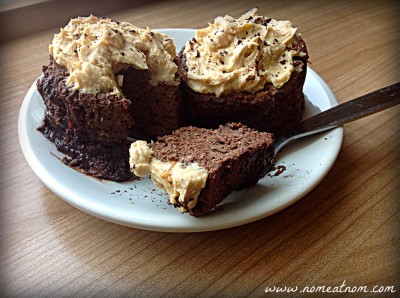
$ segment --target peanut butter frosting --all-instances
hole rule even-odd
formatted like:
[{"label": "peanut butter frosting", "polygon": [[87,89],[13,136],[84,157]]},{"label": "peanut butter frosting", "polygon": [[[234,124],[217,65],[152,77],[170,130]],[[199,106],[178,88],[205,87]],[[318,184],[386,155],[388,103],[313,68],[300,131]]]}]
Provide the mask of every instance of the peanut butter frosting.
[{"label": "peanut butter frosting", "polygon": [[192,163],[185,165],[179,162],[163,161],[157,159],[153,157],[152,150],[145,141],[137,141],[132,143],[129,150],[130,156],[129,162],[132,172],[139,177],[145,177],[151,174],[151,179],[157,187],[166,191],[170,198],[170,203],[177,207],[180,212],[184,213],[188,212],[196,206],[201,190],[205,187],[208,176],[208,171],[200,166],[196,163]]},{"label": "peanut butter frosting", "polygon": [[194,39],[186,43],[183,53],[186,59],[187,73],[187,84],[194,91],[205,94],[212,93],[217,96],[242,91],[253,93],[262,91],[266,83],[272,83],[277,89],[289,80],[294,69],[293,62],[293,57],[297,56],[304,57],[306,53],[298,51],[293,45],[296,41],[297,29],[293,27],[290,21],[280,21],[259,15],[256,7],[237,19],[230,16],[218,17],[206,28],[197,30]]},{"label": "peanut butter frosting", "polygon": [[118,71],[131,66],[136,69],[143,70],[149,70],[151,74],[151,84],[155,85],[161,81],[173,81],[178,67],[173,61],[176,56],[176,49],[172,40],[167,35],[152,31],[148,28],[142,29],[126,22],[119,22],[106,18],[101,18],[91,15],[87,17],[80,17],[73,19],[55,35],[49,47],[50,54],[58,64],[67,68],[70,73],[66,82],[68,86],[85,93],[92,94],[105,91],[120,96],[123,83],[123,76],[115,77]]}]

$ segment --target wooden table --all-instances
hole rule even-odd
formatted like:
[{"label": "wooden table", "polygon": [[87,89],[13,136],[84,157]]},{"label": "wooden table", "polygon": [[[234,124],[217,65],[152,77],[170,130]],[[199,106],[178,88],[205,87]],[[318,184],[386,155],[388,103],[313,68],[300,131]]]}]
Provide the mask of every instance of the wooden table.
[{"label": "wooden table", "polygon": [[305,295],[299,291],[305,286],[335,286],[366,287],[371,291],[376,286],[387,286],[389,290],[400,292],[400,257],[399,138],[399,106],[345,126],[342,149],[331,171],[314,190],[294,205],[272,216],[247,225],[213,232],[195,233],[160,233],[125,227],[93,217],[65,203],[44,186],[34,174],[23,157],[17,135],[17,121],[19,109],[27,90],[41,72],[41,67],[48,61],[48,46],[54,33],[72,17],[91,13],[154,28],[202,28],[217,16],[228,14],[236,17],[256,5],[261,13],[279,19],[290,19],[299,29],[308,45],[311,67],[325,79],[339,101],[343,102],[400,80],[400,57],[399,44],[400,11],[396,1],[268,1],[162,1],[98,1],[17,1],[1,7],[1,118],[1,236],[0,291],[3,295],[32,297],[145,296],[215,296],[220,297],[263,296],[267,287],[298,286],[298,291],[294,295]]}]

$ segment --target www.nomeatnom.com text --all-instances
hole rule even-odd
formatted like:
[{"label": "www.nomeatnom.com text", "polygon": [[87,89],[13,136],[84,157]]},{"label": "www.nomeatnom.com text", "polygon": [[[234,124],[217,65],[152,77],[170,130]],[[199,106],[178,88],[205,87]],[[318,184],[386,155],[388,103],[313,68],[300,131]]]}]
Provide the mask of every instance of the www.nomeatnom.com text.
[{"label": "www.nomeatnom.com text", "polygon": [[296,292],[303,293],[395,293],[396,291],[393,285],[389,286],[377,285],[371,287],[365,286],[350,286],[346,285],[345,279],[340,286],[327,286],[323,285],[315,286],[306,286],[302,287],[292,286],[278,286],[266,287],[265,293],[298,293]]}]

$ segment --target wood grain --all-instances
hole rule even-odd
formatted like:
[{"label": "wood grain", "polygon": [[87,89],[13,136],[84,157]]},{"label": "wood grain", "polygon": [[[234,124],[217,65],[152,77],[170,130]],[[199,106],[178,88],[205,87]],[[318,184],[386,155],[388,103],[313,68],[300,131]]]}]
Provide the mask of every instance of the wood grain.
[{"label": "wood grain", "polygon": [[[0,19],[3,35],[1,39],[0,73],[1,181],[0,221],[1,225],[0,288],[1,296],[52,297],[99,297],[154,296],[177,297],[185,296],[218,297],[263,296],[266,286],[339,286],[345,281],[348,286],[393,286],[398,293],[400,289],[400,260],[398,252],[400,247],[399,146],[399,124],[400,108],[396,107],[346,125],[342,149],[334,166],[318,186],[299,202],[277,214],[250,224],[220,231],[190,234],[159,233],[124,227],[101,220],[78,210],[59,199],[41,183],[26,163],[19,146],[17,131],[18,112],[24,96],[48,59],[48,45],[54,33],[72,17],[92,13],[151,27],[200,28],[217,16],[228,14],[236,16],[257,5],[263,14],[276,18],[292,20],[302,33],[309,50],[312,68],[325,79],[339,101],[343,102],[400,80],[399,5],[394,1],[286,1],[159,1],[135,2],[54,1],[38,3],[0,12]],[[293,296],[305,295],[297,291]]]}]

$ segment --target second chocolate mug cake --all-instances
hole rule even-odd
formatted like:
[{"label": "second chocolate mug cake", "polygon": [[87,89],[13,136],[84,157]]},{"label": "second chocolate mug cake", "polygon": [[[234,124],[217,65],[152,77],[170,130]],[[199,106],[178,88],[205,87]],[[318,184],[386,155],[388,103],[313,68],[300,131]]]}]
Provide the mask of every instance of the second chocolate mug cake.
[{"label": "second chocolate mug cake", "polygon": [[186,43],[179,54],[181,70],[183,74],[183,89],[186,106],[191,116],[191,124],[203,127],[214,127],[232,121],[238,121],[262,131],[278,132],[301,120],[304,109],[304,102],[303,87],[306,75],[308,55],[304,41],[289,21],[279,21],[263,16],[258,16],[257,9],[253,9],[237,19],[229,16],[219,17],[206,28],[197,30],[194,38]]}]

